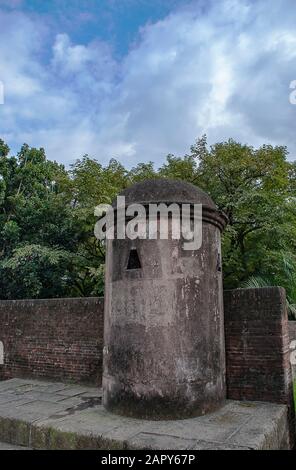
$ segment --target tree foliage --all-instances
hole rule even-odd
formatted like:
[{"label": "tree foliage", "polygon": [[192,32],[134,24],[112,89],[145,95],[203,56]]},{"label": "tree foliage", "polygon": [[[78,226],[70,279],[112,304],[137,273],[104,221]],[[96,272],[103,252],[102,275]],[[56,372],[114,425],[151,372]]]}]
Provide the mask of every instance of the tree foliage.
[{"label": "tree foliage", "polygon": [[50,297],[99,295],[103,293],[104,246],[94,238],[93,229],[95,223],[94,207],[101,203],[110,203],[119,191],[133,183],[149,178],[167,177],[180,179],[193,183],[209,193],[219,208],[227,214],[229,223],[223,235],[223,260],[224,284],[227,289],[250,285],[281,285],[286,288],[291,312],[296,301],[296,163],[288,161],[287,148],[264,145],[257,149],[230,139],[208,147],[206,137],[202,136],[191,148],[189,154],[182,156],[168,155],[163,165],[157,170],[152,162],[140,163],[129,171],[114,158],[105,166],[95,159],[87,155],[78,160],[67,170],[60,164],[47,160],[43,149],[36,149],[24,144],[16,156],[10,156],[7,144],[0,139],[0,298]]}]

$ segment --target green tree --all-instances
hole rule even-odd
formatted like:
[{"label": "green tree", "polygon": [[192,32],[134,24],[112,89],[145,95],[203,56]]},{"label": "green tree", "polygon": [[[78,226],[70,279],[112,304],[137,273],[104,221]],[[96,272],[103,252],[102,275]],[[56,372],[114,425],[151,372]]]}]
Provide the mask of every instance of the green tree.
[{"label": "green tree", "polygon": [[0,211],[0,298],[36,297],[43,296],[61,296],[69,293],[69,282],[65,283],[65,278],[69,279],[75,263],[69,261],[75,252],[77,236],[77,228],[71,210],[69,196],[61,190],[62,186],[69,177],[63,166],[47,160],[43,149],[34,149],[24,144],[16,157],[10,157],[8,148],[1,140],[0,147],[0,172],[1,188]]},{"label": "green tree", "polygon": [[[231,140],[216,144],[207,149],[205,136],[191,148],[191,154],[198,162],[198,175],[196,182],[211,195],[217,206],[227,214],[229,221],[228,226],[223,236],[223,251],[224,287],[229,288],[234,288],[245,285],[254,277],[268,280],[271,285],[279,284],[285,287],[291,304],[296,303],[296,259],[295,255],[296,233],[296,206],[294,197],[295,191],[295,164],[288,162],[286,147],[273,147],[269,145],[264,145],[258,149]],[[286,274],[289,267],[289,276]]]},{"label": "green tree", "polygon": [[99,203],[110,203],[121,190],[134,183],[149,178],[167,177],[181,179],[199,186],[211,195],[217,206],[227,214],[229,223],[223,235],[224,287],[229,288],[256,285],[281,285],[286,288],[290,311],[296,311],[296,197],[296,164],[288,161],[286,148],[264,145],[258,149],[231,140],[208,146],[206,136],[202,136],[191,148],[189,154],[182,157],[168,155],[163,165],[157,170],[152,162],[140,163],[129,171],[114,158],[105,166],[87,154],[79,159],[67,170],[60,164],[47,160],[43,149],[36,149],[24,144],[15,158],[9,155],[9,146],[0,139],[0,298],[42,297],[103,295],[104,253],[104,245],[94,238],[93,230],[95,222],[94,209]]}]

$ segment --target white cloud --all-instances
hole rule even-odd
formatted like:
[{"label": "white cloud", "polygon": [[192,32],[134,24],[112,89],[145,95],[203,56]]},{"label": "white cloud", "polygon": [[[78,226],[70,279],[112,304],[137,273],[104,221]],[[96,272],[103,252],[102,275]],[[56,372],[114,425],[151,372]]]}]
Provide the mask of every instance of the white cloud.
[{"label": "white cloud", "polygon": [[86,46],[82,45],[73,45],[70,40],[67,34],[57,34],[53,48],[53,52],[52,65],[54,70],[65,77],[72,78],[78,76],[80,80],[84,76],[88,77],[96,84],[104,81],[108,82],[112,82],[113,77],[116,72],[116,64],[112,57],[111,51],[107,44],[99,41],[93,42]]},{"label": "white cloud", "polygon": [[[73,43],[65,33],[58,34],[51,43],[46,28],[35,20],[16,12],[0,13],[0,22],[5,25],[0,31],[0,79],[4,82],[6,91],[5,105],[0,106],[0,134],[16,145],[26,141],[31,145],[44,146],[49,156],[67,163],[87,152],[104,161],[116,156],[127,165],[151,159],[159,163],[168,152],[184,154],[196,137],[206,132],[211,142],[232,137],[254,145],[267,143],[287,145],[294,157],[296,146],[294,125],[296,108],[289,103],[289,83],[296,78],[296,36],[295,27],[296,13],[293,0],[257,0],[224,0],[204,9],[196,1],[189,8],[176,11],[163,20],[143,27],[136,42],[120,63],[116,62],[108,45],[98,41],[85,45]],[[42,59],[49,47],[49,60]]]}]

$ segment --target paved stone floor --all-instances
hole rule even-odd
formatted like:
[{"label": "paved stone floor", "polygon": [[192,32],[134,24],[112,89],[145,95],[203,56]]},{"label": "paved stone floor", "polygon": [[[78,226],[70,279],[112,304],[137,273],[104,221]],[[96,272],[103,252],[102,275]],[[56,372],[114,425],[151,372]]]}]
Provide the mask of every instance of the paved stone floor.
[{"label": "paved stone floor", "polygon": [[171,421],[150,421],[121,417],[108,412],[101,406],[101,391],[95,388],[83,386],[37,380],[21,379],[13,379],[0,382],[0,441],[31,448],[64,449],[90,448],[113,449],[235,449],[275,449],[287,447],[287,411],[285,406],[267,403],[227,401],[224,407],[218,411],[204,416],[191,419]]},{"label": "paved stone floor", "polygon": [[30,450],[29,448],[21,446],[14,445],[6,443],[0,442],[0,450]]}]

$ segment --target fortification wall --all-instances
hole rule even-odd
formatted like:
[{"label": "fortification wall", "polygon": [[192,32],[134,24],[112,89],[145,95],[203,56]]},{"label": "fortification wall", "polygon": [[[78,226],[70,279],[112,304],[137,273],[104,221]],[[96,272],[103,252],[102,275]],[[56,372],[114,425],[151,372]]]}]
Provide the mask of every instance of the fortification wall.
[{"label": "fortification wall", "polygon": [[[42,377],[51,379],[100,384],[102,371],[103,327],[104,298],[69,298],[67,299],[0,301],[0,378],[21,377]],[[286,397],[291,351],[288,346],[296,339],[296,322],[287,322],[284,304],[284,291],[271,288],[266,289],[249,289],[226,291],[224,298],[228,394],[230,398],[241,399],[270,400],[284,402]],[[284,331],[289,324],[290,340]]]},{"label": "fortification wall", "polygon": [[224,292],[224,299],[227,385],[227,392],[228,398],[236,400],[264,401],[278,403],[284,403],[288,405],[288,417],[290,428],[290,441],[294,442],[295,428],[294,424],[295,416],[293,394],[292,372],[290,361],[290,349],[289,326],[287,314],[285,289],[278,287],[269,287],[257,289],[240,289]]},{"label": "fortification wall", "polygon": [[0,373],[2,379],[14,377],[49,378],[54,380],[69,381],[81,383],[101,384],[102,368],[103,328],[103,317],[104,305],[103,298],[68,298],[65,299],[0,301]]},{"label": "fortification wall", "polygon": [[271,401],[282,403],[286,402],[289,385],[291,381],[291,374],[289,348],[290,341],[284,289],[276,287],[257,289],[239,289],[224,292],[224,304],[226,343],[228,397],[235,399],[262,400]]}]

